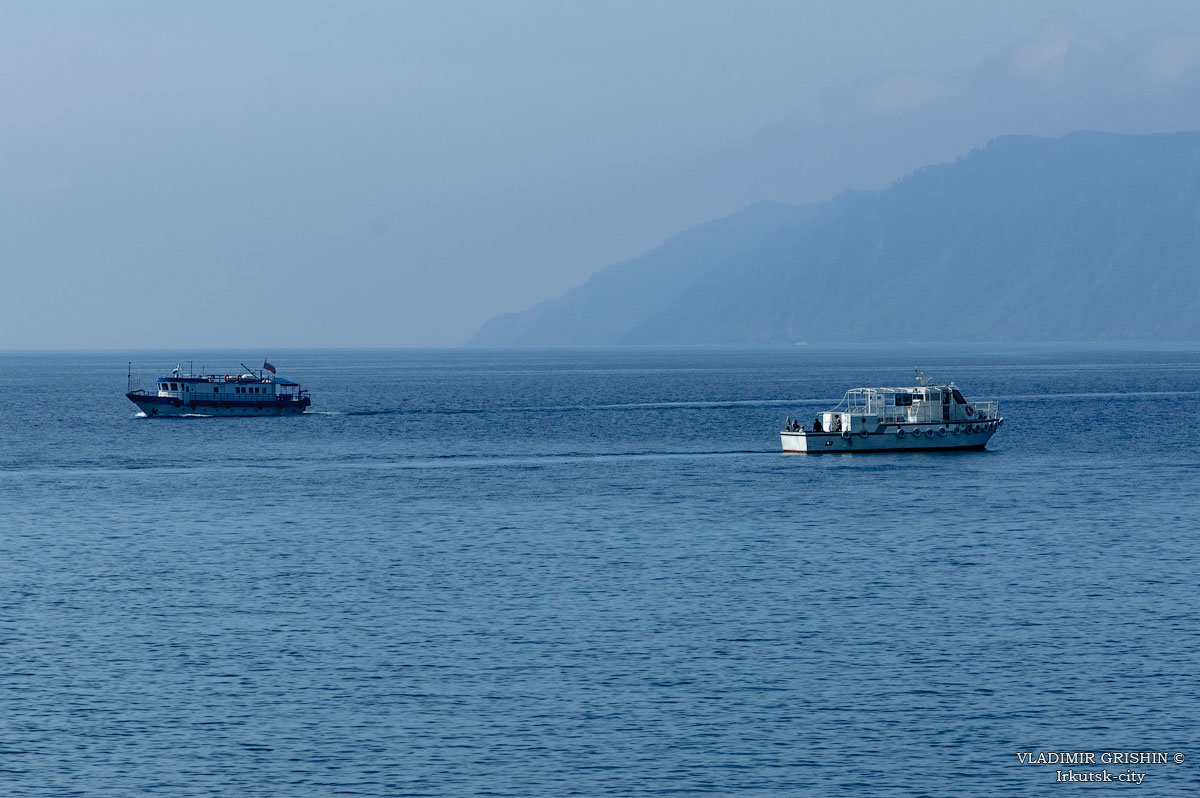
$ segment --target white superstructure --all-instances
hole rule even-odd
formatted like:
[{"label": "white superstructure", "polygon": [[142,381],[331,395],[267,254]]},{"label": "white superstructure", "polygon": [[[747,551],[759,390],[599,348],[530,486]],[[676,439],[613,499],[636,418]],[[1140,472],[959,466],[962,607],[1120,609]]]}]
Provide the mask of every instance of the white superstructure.
[{"label": "white superstructure", "polygon": [[781,434],[783,451],[809,453],[824,452],[915,450],[972,448],[982,449],[1003,422],[996,402],[968,402],[953,382],[947,385],[933,385],[917,370],[917,385],[906,387],[856,388],[848,391],[840,404],[832,410],[820,413],[808,428],[790,419]]}]

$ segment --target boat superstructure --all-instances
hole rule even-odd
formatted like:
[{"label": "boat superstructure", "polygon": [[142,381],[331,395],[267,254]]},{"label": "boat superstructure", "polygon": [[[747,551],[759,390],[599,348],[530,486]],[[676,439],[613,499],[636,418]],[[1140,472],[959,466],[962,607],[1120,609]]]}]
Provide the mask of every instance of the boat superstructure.
[{"label": "boat superstructure", "polygon": [[298,383],[276,376],[273,366],[266,362],[263,369],[255,371],[242,364],[243,371],[236,374],[191,374],[183,375],[177,365],[171,375],[157,378],[154,391],[140,389],[130,371],[127,397],[148,417],[184,416],[188,415],[227,416],[281,415],[303,412],[312,403],[308,393]]},{"label": "boat superstructure", "polygon": [[916,386],[903,387],[857,388],[848,391],[840,404],[831,410],[818,414],[809,428],[790,418],[780,434],[784,452],[804,452],[897,451],[947,449],[982,449],[1003,422],[996,402],[968,402],[953,382],[946,385],[931,384],[918,369]]}]

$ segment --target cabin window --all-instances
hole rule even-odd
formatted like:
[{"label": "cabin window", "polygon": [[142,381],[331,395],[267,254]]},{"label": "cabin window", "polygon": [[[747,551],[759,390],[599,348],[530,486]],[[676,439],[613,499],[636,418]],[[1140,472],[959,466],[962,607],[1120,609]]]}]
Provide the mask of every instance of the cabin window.
[{"label": "cabin window", "polygon": [[954,388],[952,392],[955,402],[959,404],[966,404],[965,400],[963,396],[958,389]]},{"label": "cabin window", "polygon": [[214,386],[214,392],[219,392],[219,388],[218,386]]}]

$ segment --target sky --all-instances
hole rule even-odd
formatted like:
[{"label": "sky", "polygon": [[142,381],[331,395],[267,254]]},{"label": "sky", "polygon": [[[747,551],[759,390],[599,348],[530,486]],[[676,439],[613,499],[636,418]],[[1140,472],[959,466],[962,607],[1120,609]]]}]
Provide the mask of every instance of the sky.
[{"label": "sky", "polygon": [[922,165],[953,160],[1001,134],[1059,135],[1079,128],[1133,133],[1200,129],[1200,2],[882,2],[830,3],[700,0],[437,2],[20,3],[3,1],[0,16],[0,349],[458,346],[488,318],[555,298],[609,263],[631,258],[689,227],[761,201],[819,203],[847,190],[880,188]]}]

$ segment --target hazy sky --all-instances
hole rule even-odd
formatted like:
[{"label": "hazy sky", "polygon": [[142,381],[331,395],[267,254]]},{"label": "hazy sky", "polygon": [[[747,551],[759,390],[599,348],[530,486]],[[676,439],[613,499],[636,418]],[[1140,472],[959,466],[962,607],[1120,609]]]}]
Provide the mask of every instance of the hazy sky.
[{"label": "hazy sky", "polygon": [[0,3],[0,349],[458,345],[489,317],[556,296],[605,264],[636,255],[684,228],[761,200],[818,201],[845,189],[879,187],[920,165],[952,159],[1004,133],[1058,134],[1080,128],[1135,132],[1200,128],[1200,2],[747,2],[295,2]]}]

